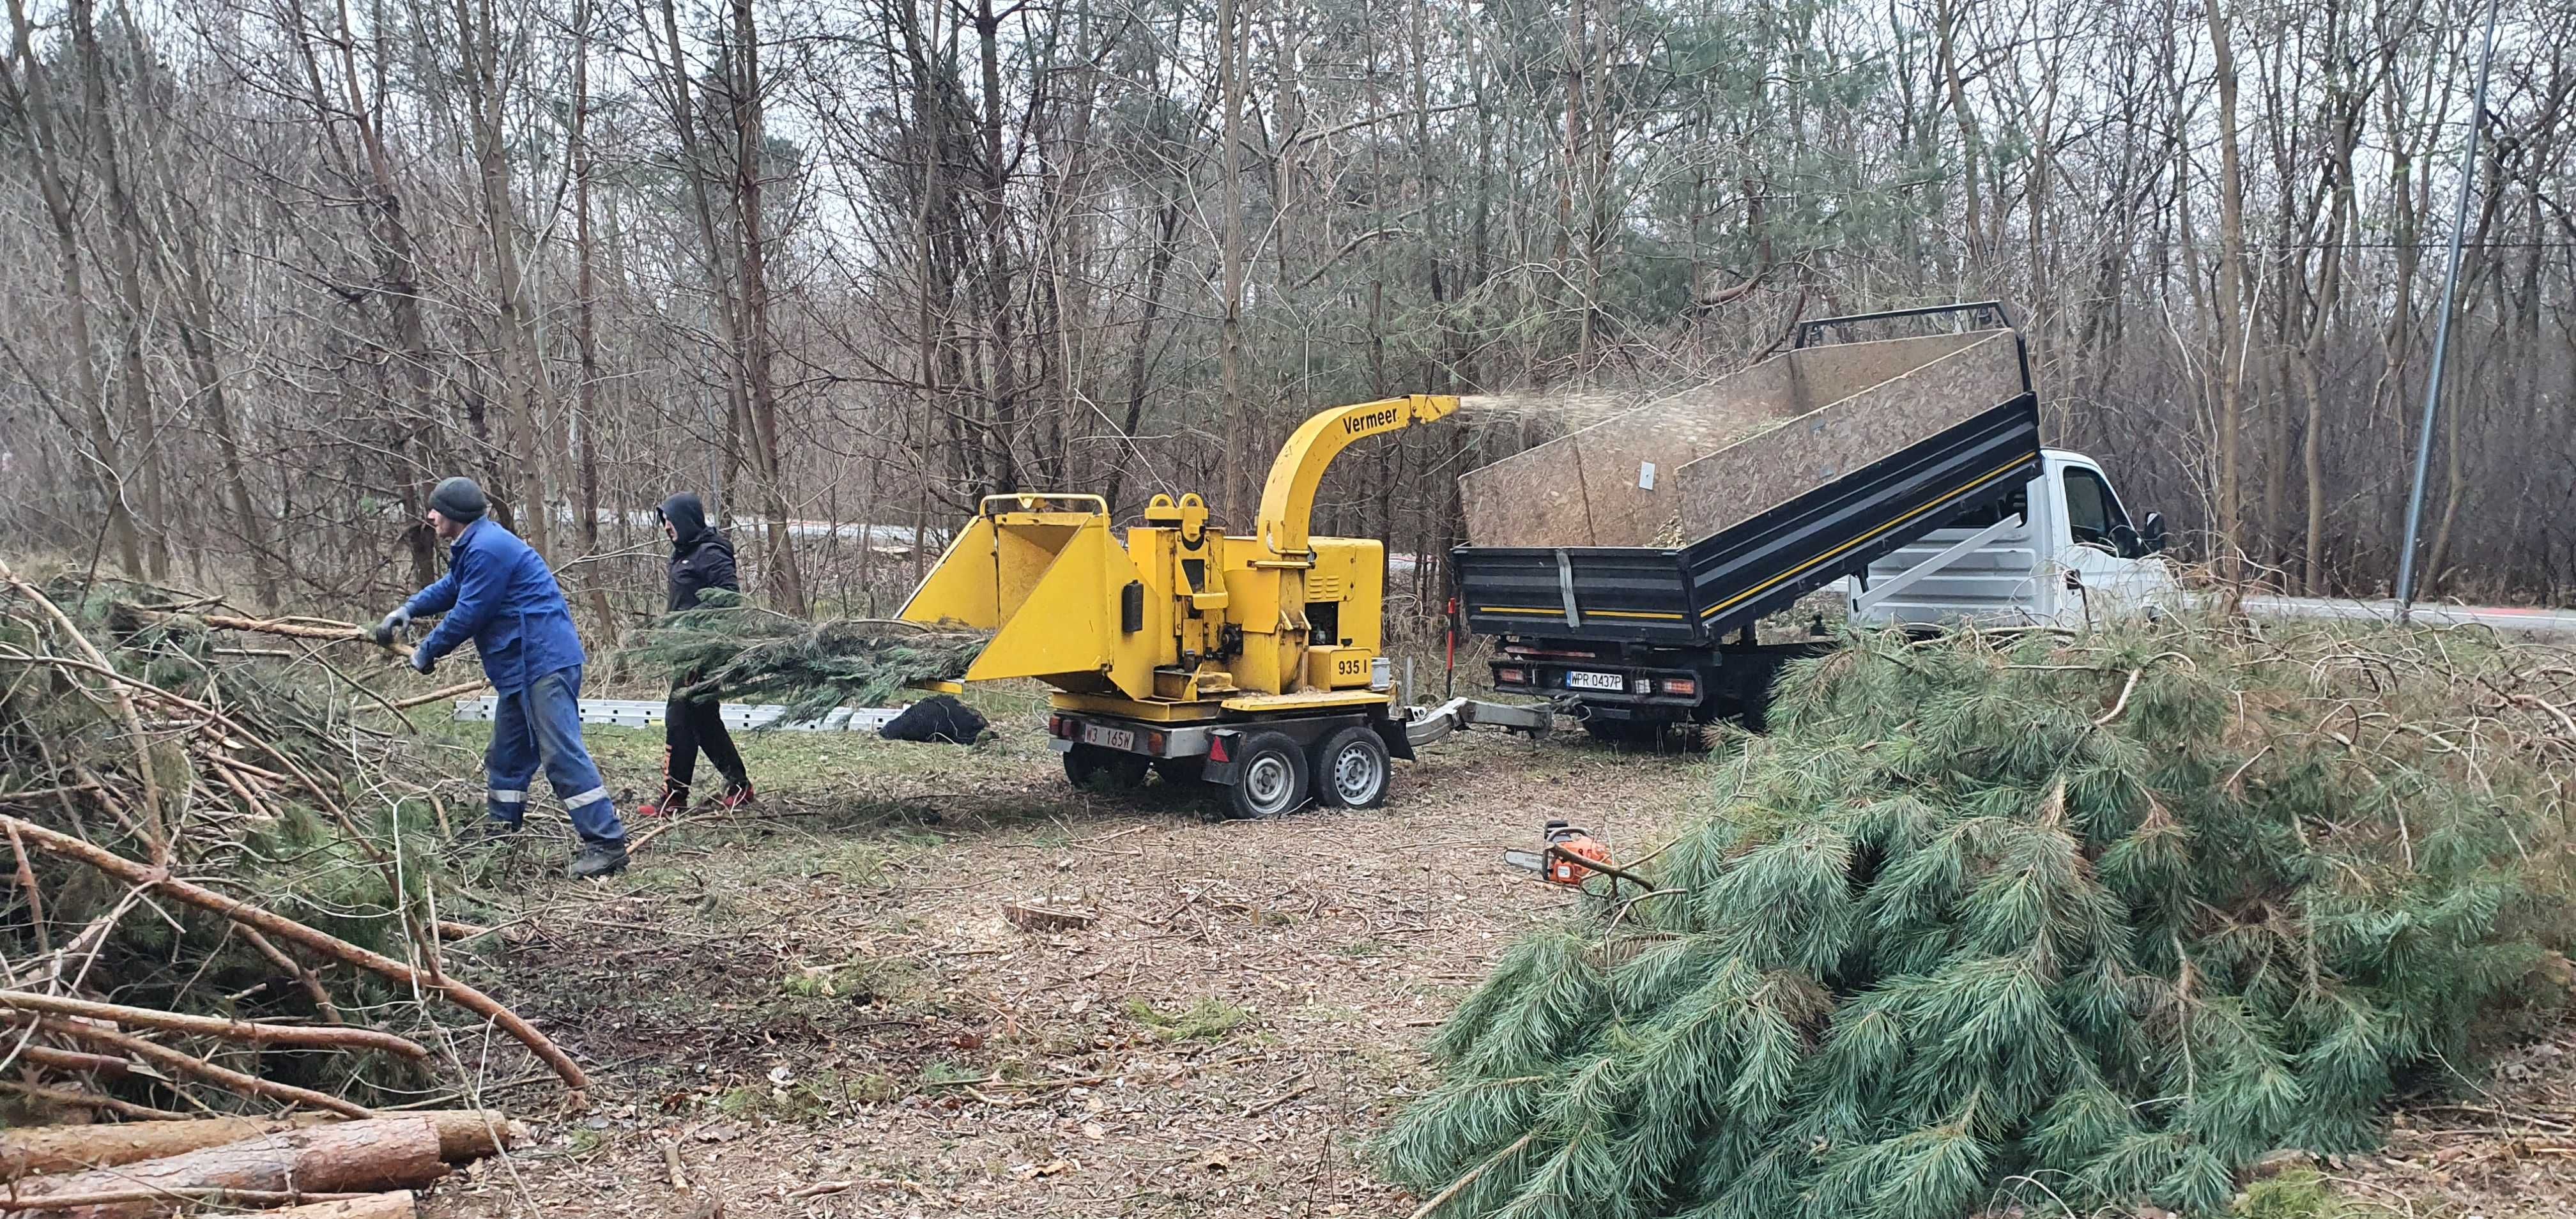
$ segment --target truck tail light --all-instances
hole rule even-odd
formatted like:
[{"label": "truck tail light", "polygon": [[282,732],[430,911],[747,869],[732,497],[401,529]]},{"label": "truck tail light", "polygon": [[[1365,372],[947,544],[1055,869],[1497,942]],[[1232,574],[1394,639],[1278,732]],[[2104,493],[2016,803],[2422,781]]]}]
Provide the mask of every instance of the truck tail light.
[{"label": "truck tail light", "polygon": [[1051,735],[1058,738],[1071,739],[1075,734],[1074,724],[1070,718],[1060,714],[1050,715],[1049,730]]},{"label": "truck tail light", "polygon": [[1508,684],[1526,684],[1528,680],[1527,670],[1516,667],[1504,667],[1495,669],[1497,683]]},{"label": "truck tail light", "polygon": [[1663,692],[1669,695],[1695,697],[1699,694],[1696,678],[1667,678],[1662,681]]},{"label": "truck tail light", "polygon": [[1167,735],[1160,731],[1150,731],[1145,736],[1146,752],[1153,755],[1160,756],[1165,754],[1168,741]]}]

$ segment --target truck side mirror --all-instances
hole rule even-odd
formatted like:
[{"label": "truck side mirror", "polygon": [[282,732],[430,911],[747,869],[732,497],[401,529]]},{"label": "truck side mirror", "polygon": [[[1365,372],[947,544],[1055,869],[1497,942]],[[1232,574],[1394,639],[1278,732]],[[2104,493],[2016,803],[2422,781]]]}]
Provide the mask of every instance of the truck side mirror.
[{"label": "truck side mirror", "polygon": [[2143,519],[2143,526],[2140,532],[2141,557],[2161,553],[2168,547],[2168,533],[2166,524],[2161,512],[2149,511]]}]

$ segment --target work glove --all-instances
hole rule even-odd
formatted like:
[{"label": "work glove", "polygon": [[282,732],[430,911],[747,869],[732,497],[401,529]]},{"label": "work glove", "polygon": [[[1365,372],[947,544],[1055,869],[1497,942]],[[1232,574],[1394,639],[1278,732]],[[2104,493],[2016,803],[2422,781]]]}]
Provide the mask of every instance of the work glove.
[{"label": "work glove", "polygon": [[406,606],[390,613],[373,629],[372,637],[379,646],[391,646],[397,633],[408,628],[412,621],[412,615]]},{"label": "work glove", "polygon": [[424,641],[412,651],[410,666],[423,675],[432,673],[436,661],[430,654],[427,647],[427,641]]}]

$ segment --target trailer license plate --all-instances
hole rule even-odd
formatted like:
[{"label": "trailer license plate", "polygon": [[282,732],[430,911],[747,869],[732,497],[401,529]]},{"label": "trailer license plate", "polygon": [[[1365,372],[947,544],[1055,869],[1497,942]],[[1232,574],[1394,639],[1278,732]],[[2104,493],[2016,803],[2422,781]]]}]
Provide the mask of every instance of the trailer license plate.
[{"label": "trailer license plate", "polygon": [[1566,674],[1566,686],[1571,689],[1578,689],[1620,692],[1625,690],[1625,682],[1622,676],[1617,674],[1571,671]]},{"label": "trailer license plate", "polygon": [[1082,731],[1083,743],[1124,751],[1134,751],[1135,735],[1132,730],[1108,727],[1092,724],[1084,724]]}]

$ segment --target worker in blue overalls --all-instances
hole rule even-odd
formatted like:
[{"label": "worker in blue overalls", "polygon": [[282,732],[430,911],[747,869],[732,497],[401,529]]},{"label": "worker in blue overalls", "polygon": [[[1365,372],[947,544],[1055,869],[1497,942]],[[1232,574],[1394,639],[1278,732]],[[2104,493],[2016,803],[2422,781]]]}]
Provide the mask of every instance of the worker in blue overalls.
[{"label": "worker in blue overalls", "polygon": [[582,842],[566,873],[576,879],[611,876],[627,867],[625,832],[604,782],[583,743],[578,703],[585,658],[565,597],[545,560],[516,535],[484,517],[489,502],[473,480],[453,476],[436,484],[426,520],[449,550],[449,572],[384,618],[373,634],[386,646],[418,616],[445,615],[413,652],[411,666],[426,675],[440,658],[471,638],[498,699],[487,753],[488,818],[468,834],[470,843],[495,845],[520,828],[532,780],[542,766]]}]

